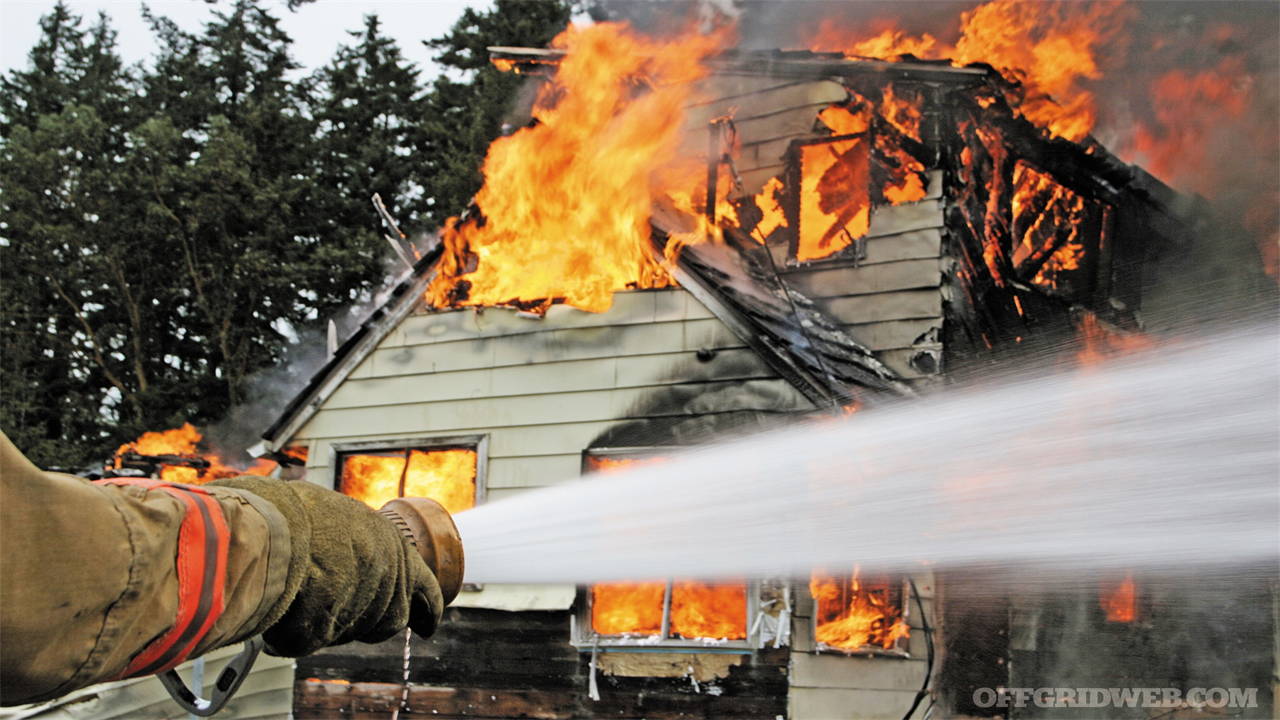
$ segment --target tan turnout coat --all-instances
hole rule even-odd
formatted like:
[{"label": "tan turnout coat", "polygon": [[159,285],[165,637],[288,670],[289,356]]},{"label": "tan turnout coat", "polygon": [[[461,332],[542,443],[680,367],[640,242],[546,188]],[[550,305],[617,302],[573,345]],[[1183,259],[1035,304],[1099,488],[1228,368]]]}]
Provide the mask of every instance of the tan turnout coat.
[{"label": "tan turnout coat", "polygon": [[290,559],[289,529],[277,508],[252,493],[226,488],[114,486],[37,469],[0,433],[0,704],[10,705],[47,700],[96,682],[149,673],[261,632],[260,622],[283,592]]}]

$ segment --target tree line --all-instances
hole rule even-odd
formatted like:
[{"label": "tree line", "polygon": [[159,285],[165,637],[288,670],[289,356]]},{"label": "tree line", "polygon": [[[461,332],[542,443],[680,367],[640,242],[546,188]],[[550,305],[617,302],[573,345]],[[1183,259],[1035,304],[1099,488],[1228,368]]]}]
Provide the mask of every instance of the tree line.
[{"label": "tree line", "polygon": [[497,0],[490,11],[467,10],[447,35],[427,42],[448,74],[426,80],[371,15],[325,67],[301,77],[276,15],[259,0],[240,0],[222,10],[198,33],[188,33],[164,17],[146,14],[160,49],[153,63],[126,66],[121,60],[108,16],[87,24],[61,2],[41,22],[41,37],[30,52],[28,68],[0,78],[0,428],[39,466],[75,467],[99,459],[143,431],[216,421],[252,393],[251,374],[285,359],[299,334],[323,325],[337,310],[370,296],[386,276],[387,246],[369,198],[377,192],[408,234],[429,232],[462,210],[481,184],[480,166],[489,143],[498,135],[522,79],[496,70],[486,61],[488,45],[543,46],[568,23],[571,7],[561,0]]}]

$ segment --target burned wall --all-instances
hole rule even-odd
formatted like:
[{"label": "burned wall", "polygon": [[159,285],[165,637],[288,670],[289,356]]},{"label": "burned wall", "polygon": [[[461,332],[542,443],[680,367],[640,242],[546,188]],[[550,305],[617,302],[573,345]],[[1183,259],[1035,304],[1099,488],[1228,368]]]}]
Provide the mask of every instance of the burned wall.
[{"label": "burned wall", "polygon": [[[693,674],[674,677],[631,676],[623,669],[610,674],[597,670],[598,701],[590,698],[592,653],[570,645],[570,612],[511,612],[449,607],[439,631],[429,639],[412,638],[408,706],[412,716],[494,718],[535,718],[560,719],[602,717],[635,718],[772,718],[786,715],[788,650],[784,649],[737,655],[741,660],[699,679]],[[377,644],[354,644],[326,650],[298,661],[294,716],[300,720],[344,718],[384,718],[401,705],[403,638]]]}]

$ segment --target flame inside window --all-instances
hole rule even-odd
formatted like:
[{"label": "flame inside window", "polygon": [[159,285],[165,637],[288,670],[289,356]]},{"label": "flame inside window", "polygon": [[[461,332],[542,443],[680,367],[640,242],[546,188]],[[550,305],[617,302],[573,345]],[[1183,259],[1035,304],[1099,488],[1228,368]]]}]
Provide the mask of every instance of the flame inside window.
[{"label": "flame inside window", "polygon": [[800,214],[796,260],[803,261],[825,258],[842,250],[867,233],[869,225],[870,202],[869,191],[869,144],[865,138],[851,138],[837,141],[800,146]]},{"label": "flame inside window", "polygon": [[1100,604],[1106,616],[1106,621],[1128,623],[1134,621],[1136,613],[1136,588],[1133,577],[1133,573],[1129,572],[1120,582],[1104,583],[1100,591]]},{"label": "flame inside window", "polygon": [[[668,637],[685,639],[706,638],[725,640],[744,640],[747,636],[747,583],[706,583],[688,580],[677,580],[672,582],[610,583],[596,584],[591,591],[591,629],[601,635],[626,636],[658,636],[662,634],[663,617],[669,603]],[[614,472],[630,467],[662,463],[665,457],[622,457],[588,456],[586,465],[589,472]]]},{"label": "flame inside window", "polygon": [[859,578],[860,572],[856,567],[851,576],[831,576],[820,570],[811,575],[810,590],[815,602],[815,625],[817,641],[830,647],[853,651],[868,647],[892,650],[900,639],[909,637],[909,629],[903,618],[902,603],[905,599],[900,587],[896,588],[887,575],[869,579]]},{"label": "flame inside window", "polygon": [[475,505],[477,454],[473,448],[452,448],[346,455],[342,464],[341,491],[377,509],[390,500],[399,497],[426,497],[436,500],[451,514],[471,508]]},{"label": "flame inside window", "polygon": [[665,592],[665,583],[616,583],[598,584],[592,588],[592,629],[603,635],[658,635],[661,631]]},{"label": "flame inside window", "polygon": [[689,581],[679,581],[672,584],[670,630],[672,635],[684,638],[710,638],[734,640],[746,639],[746,583],[708,584]]}]

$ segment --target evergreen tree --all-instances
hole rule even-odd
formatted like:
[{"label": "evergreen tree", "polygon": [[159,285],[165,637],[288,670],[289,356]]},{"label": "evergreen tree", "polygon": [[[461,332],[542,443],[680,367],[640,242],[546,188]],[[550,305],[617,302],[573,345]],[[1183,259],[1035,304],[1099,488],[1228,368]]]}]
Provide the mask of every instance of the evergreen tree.
[{"label": "evergreen tree", "polygon": [[489,144],[501,134],[503,123],[525,78],[498,70],[489,60],[488,46],[544,47],[569,23],[571,3],[560,0],[497,0],[492,10],[483,13],[468,8],[446,36],[426,43],[438,51],[436,62],[459,73],[461,80],[454,80],[444,74],[437,78],[428,97],[419,165],[430,206],[429,217],[436,226],[462,211],[484,182],[480,172]]},{"label": "evergreen tree", "polygon": [[[3,279],[0,427],[39,463],[64,466],[104,455],[116,443],[181,422],[209,423],[244,398],[245,381],[254,370],[277,362],[293,332],[351,302],[380,276],[372,241],[338,233],[319,216],[328,202],[315,181],[316,125],[307,115],[305,90],[289,82],[289,40],[272,16],[250,0],[241,0],[197,34],[184,33],[165,19],[151,19],[163,46],[154,70],[136,79],[115,59],[110,32],[79,31],[79,21],[60,7],[44,21],[45,35],[33,52],[30,70],[6,76],[0,97],[4,127],[0,173],[0,269]],[[122,109],[119,98],[137,98]]]},{"label": "evergreen tree", "polygon": [[378,193],[404,231],[413,228],[423,207],[422,187],[414,181],[419,162],[414,149],[424,108],[418,68],[405,60],[395,42],[380,33],[377,15],[366,16],[364,31],[349,33],[360,41],[357,45],[341,47],[332,63],[313,74],[313,115],[320,129],[314,160],[319,198],[318,215],[324,226],[325,246],[359,248],[363,262],[334,268],[335,274],[349,274],[361,278],[373,275],[386,248],[379,231],[381,223],[369,199]]},{"label": "evergreen tree", "polygon": [[99,118],[112,128],[120,128],[127,120],[131,100],[135,95],[136,69],[125,67],[115,50],[116,34],[105,14],[100,14],[97,22],[86,30],[81,28],[82,18],[73,14],[63,0],[59,0],[51,13],[40,20],[42,35],[29,54],[30,66],[27,71],[16,71],[0,79],[0,137],[9,137],[15,125],[34,130],[41,116],[60,113],[69,105],[93,106]]},{"label": "evergreen tree", "polygon": [[136,420],[142,413],[138,369],[123,353],[137,346],[158,320],[145,317],[152,307],[125,280],[142,257],[130,252],[133,237],[124,229],[137,223],[125,219],[138,210],[137,193],[119,175],[137,79],[115,53],[115,35],[104,16],[86,30],[61,2],[41,22],[43,32],[26,71],[11,73],[0,81],[0,284],[0,427],[35,460],[46,465],[75,465],[102,451],[112,440],[104,428],[122,415]]}]

